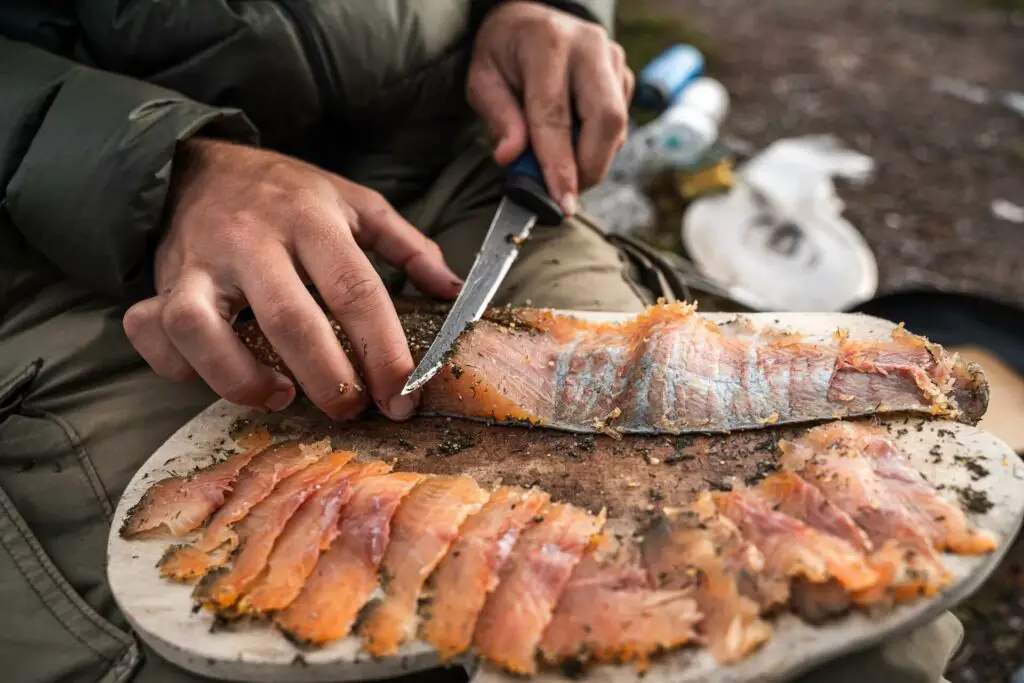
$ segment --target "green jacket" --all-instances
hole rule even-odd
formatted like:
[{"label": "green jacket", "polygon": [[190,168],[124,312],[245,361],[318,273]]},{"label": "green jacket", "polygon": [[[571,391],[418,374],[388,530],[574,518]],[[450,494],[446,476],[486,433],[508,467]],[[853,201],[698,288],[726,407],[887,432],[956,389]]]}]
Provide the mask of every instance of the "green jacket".
[{"label": "green jacket", "polygon": [[[348,159],[385,152],[393,131],[426,126],[440,134],[419,136],[425,148],[412,151],[418,159],[430,159],[394,193],[412,192],[454,155],[456,146],[444,131],[456,125],[464,128],[470,116],[463,93],[472,36],[483,15],[500,0],[225,0],[1,0],[0,5],[0,230],[15,228],[28,243],[67,276],[95,290],[131,298],[149,288],[149,255],[159,235],[176,143],[201,132],[293,153],[342,173]],[[610,26],[615,0],[550,1],[549,5]]]}]

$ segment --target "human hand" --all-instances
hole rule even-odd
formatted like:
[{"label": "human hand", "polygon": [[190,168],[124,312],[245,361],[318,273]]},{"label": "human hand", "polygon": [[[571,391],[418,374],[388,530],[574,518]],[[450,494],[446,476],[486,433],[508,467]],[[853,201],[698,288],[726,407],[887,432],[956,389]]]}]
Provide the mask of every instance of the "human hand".
[{"label": "human hand", "polygon": [[[297,160],[263,150],[207,140],[186,141],[176,167],[168,229],[155,254],[156,296],[137,303],[124,314],[124,330],[141,356],[162,376],[182,381],[198,373],[220,396],[239,404],[279,411],[293,402],[296,390],[289,378],[257,362],[230,327],[238,311],[250,305],[261,328],[312,402],[333,418],[352,417],[367,406],[368,394],[391,419],[405,419],[415,411],[417,396],[399,396],[414,364],[389,294],[362,249],[372,250],[391,265],[404,269],[414,283],[428,295],[455,298],[462,282],[446,265],[439,247],[404,220],[379,194]],[[348,337],[370,388],[367,393],[321,308],[304,285],[312,282]]]},{"label": "human hand", "polygon": [[[509,1],[490,11],[479,30],[469,71],[467,96],[472,107],[485,119],[497,141],[495,161],[506,166],[525,150],[528,139],[537,157],[550,192],[568,214],[575,212],[579,192],[602,180],[627,135],[628,109],[635,82],[621,46],[612,40],[602,27],[533,1]],[[572,138],[572,107],[582,123],[575,154]]]}]

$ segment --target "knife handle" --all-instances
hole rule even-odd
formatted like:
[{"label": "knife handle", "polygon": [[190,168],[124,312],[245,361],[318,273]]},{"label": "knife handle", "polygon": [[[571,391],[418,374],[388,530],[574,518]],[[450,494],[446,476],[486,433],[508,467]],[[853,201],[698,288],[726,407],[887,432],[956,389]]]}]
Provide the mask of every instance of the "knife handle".
[{"label": "knife handle", "polygon": [[[511,200],[535,214],[539,224],[549,226],[559,225],[565,218],[564,212],[556,200],[550,196],[538,161],[531,147],[530,146],[512,163],[507,172],[505,194]],[[573,129],[573,140],[574,146],[578,139],[580,127],[579,121],[574,116]]]}]

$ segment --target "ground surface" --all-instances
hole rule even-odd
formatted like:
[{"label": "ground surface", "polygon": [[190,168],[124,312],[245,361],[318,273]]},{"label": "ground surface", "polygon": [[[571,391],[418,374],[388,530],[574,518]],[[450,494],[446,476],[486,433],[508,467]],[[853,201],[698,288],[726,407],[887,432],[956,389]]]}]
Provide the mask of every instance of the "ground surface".
[{"label": "ground surface", "polygon": [[848,217],[861,229],[879,259],[881,293],[920,288],[976,293],[1024,306],[1024,226],[994,217],[989,205],[1000,198],[1024,206],[1024,117],[997,103],[976,104],[933,89],[934,78],[954,78],[998,91],[1024,91],[1024,14],[978,8],[953,0],[784,0],[756,3],[745,0],[633,0],[621,4],[625,42],[633,42],[634,61],[642,64],[672,32],[663,26],[652,32],[636,15],[683,17],[688,31],[709,48],[710,72],[728,86],[733,103],[725,131],[761,148],[777,138],[832,132],[853,148],[871,155],[879,166],[874,182],[860,190],[842,188]]},{"label": "ground surface", "polygon": [[[879,167],[874,181],[863,189],[841,188],[849,219],[861,229],[879,260],[880,293],[925,289],[979,294],[1024,306],[1024,226],[994,217],[989,205],[1000,198],[1024,206],[1024,117],[996,103],[977,104],[934,90],[935,78],[952,78],[997,91],[1024,91],[1024,14],[984,9],[951,0],[779,0],[759,3],[746,0],[632,0],[619,6],[624,15],[620,35],[635,64],[641,64],[676,39],[692,40],[708,51],[711,73],[729,87],[733,105],[725,131],[761,148],[777,138],[833,132],[854,148],[873,156]],[[1019,541],[1004,566],[977,596],[957,611],[968,630],[965,640],[947,675],[953,683],[994,683],[1008,680],[1024,663],[1024,541]],[[1000,0],[1007,7],[1017,0]]]}]

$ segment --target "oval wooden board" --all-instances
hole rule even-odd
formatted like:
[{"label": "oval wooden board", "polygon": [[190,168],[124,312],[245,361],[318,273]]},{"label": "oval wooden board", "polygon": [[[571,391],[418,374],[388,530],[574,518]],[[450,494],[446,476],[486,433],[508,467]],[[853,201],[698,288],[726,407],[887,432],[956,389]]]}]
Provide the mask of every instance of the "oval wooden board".
[{"label": "oval wooden board", "polygon": [[[191,612],[191,587],[161,580],[155,566],[168,545],[168,540],[125,541],[117,533],[128,511],[155,480],[209,464],[214,451],[235,448],[229,432],[241,420],[261,421],[261,414],[219,400],[178,431],[137,471],[117,506],[108,543],[108,576],[114,597],[136,632],[163,658],[198,674],[224,680],[313,682],[374,680],[438,666],[431,648],[418,641],[407,643],[396,657],[374,660],[360,651],[358,641],[350,637],[318,650],[299,649],[270,627],[247,625],[216,630],[212,615]],[[955,423],[901,419],[886,421],[890,431],[923,475],[949,492],[966,485],[986,495],[993,506],[985,514],[971,514],[972,522],[998,534],[1002,544],[996,553],[980,557],[946,556],[947,565],[958,577],[954,585],[941,595],[901,606],[886,616],[874,619],[855,613],[825,625],[811,626],[790,615],[775,620],[776,634],[762,649],[737,665],[721,667],[706,650],[687,648],[658,659],[643,678],[646,683],[695,683],[713,680],[717,683],[769,683],[784,681],[826,661],[874,645],[926,622],[971,595],[996,567],[1020,527],[1024,513],[1024,464],[1005,444],[981,430]],[[785,326],[825,341],[838,327],[847,328],[855,339],[887,337],[893,326],[885,321],[854,315],[757,314],[748,316],[758,325]],[[601,683],[640,680],[632,667],[600,666],[587,671],[586,679]],[[485,665],[476,669],[474,681],[492,683],[511,681],[505,674]],[[991,473],[976,482],[957,457],[975,460]],[[309,434],[310,426],[296,416],[290,428]],[[538,681],[566,680],[555,671],[538,674]],[[579,314],[606,320],[623,317],[616,314]],[[935,458],[930,452],[941,443],[947,457]],[[719,324],[736,316],[706,314]],[[476,663],[468,656],[463,663],[471,667]]]}]

